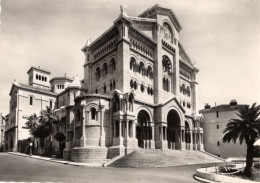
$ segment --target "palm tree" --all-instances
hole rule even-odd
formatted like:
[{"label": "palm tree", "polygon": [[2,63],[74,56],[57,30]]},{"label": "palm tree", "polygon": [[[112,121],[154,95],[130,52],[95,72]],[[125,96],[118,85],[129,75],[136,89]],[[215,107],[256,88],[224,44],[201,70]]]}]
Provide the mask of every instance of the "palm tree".
[{"label": "palm tree", "polygon": [[251,176],[251,169],[253,164],[253,160],[254,144],[258,139],[260,134],[260,121],[259,117],[260,113],[260,108],[259,104],[258,107],[255,102],[250,108],[247,104],[239,107],[238,112],[237,116],[241,119],[231,119],[227,125],[223,132],[224,133],[223,142],[232,142],[236,143],[237,139],[241,145],[245,140],[245,142],[247,146],[246,165],[244,172],[246,175]]},{"label": "palm tree", "polygon": [[39,125],[39,119],[36,114],[33,114],[28,117],[23,117],[27,119],[27,122],[25,124],[26,126],[29,130],[32,135],[33,133],[37,128]]}]

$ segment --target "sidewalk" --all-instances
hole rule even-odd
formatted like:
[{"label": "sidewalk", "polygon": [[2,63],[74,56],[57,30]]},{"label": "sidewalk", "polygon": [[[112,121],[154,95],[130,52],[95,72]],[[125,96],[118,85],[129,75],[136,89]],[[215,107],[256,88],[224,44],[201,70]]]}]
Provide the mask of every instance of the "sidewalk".
[{"label": "sidewalk", "polygon": [[59,158],[59,159],[47,157],[44,157],[35,155],[29,156],[29,155],[17,152],[6,152],[9,154],[20,156],[36,159],[47,161],[58,163],[60,163],[66,165],[80,166],[91,167],[103,167],[103,164],[101,163],[82,163],[69,161]]}]

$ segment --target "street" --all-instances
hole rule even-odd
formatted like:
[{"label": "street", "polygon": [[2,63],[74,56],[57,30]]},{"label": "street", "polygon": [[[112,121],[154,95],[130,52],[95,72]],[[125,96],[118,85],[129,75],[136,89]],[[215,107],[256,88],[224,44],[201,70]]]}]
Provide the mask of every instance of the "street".
[{"label": "street", "polygon": [[0,181],[6,181],[27,182],[31,181],[50,182],[96,182],[94,183],[103,182],[150,182],[148,183],[155,182],[171,182],[187,183],[196,182],[192,177],[195,172],[197,168],[204,167],[206,165],[196,165],[182,166],[159,168],[149,168],[145,169],[131,168],[113,168],[109,167],[105,168],[97,167],[87,167],[66,165],[57,163],[24,157],[13,155],[5,153],[0,153]]}]

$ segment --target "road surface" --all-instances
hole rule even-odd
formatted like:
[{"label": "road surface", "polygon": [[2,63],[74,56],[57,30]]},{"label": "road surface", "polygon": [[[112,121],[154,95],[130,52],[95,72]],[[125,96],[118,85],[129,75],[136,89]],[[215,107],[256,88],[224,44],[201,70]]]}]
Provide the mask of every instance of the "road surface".
[{"label": "road surface", "polygon": [[120,182],[131,183],[145,182],[150,183],[154,182],[159,183],[167,182],[172,183],[174,182],[179,183],[187,183],[196,182],[192,176],[195,172],[197,168],[204,167],[206,165],[194,165],[182,166],[159,168],[115,168],[109,167],[105,168],[97,167],[87,167],[67,165],[46,161],[35,159],[29,157],[25,157],[4,153],[0,153],[0,181],[31,182],[35,181],[40,182],[93,182],[97,183],[101,182],[112,183]]}]

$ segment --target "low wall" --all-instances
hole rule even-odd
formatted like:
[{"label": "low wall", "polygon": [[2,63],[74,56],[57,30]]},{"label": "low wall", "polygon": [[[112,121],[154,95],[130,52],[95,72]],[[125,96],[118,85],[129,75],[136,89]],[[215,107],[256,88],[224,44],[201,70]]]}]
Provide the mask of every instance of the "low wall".
[{"label": "low wall", "polygon": [[106,161],[107,155],[107,148],[103,147],[76,147],[71,150],[71,160],[75,162],[95,163],[102,163]]},{"label": "low wall", "polygon": [[[203,168],[197,169],[196,174],[198,177],[212,181],[224,183],[254,183],[254,181],[253,181],[242,179],[237,178],[223,175],[214,173],[216,172],[216,171],[215,167],[210,167],[206,168]],[[235,164],[237,165],[233,165],[237,168],[241,168],[245,167],[245,164]]]}]

